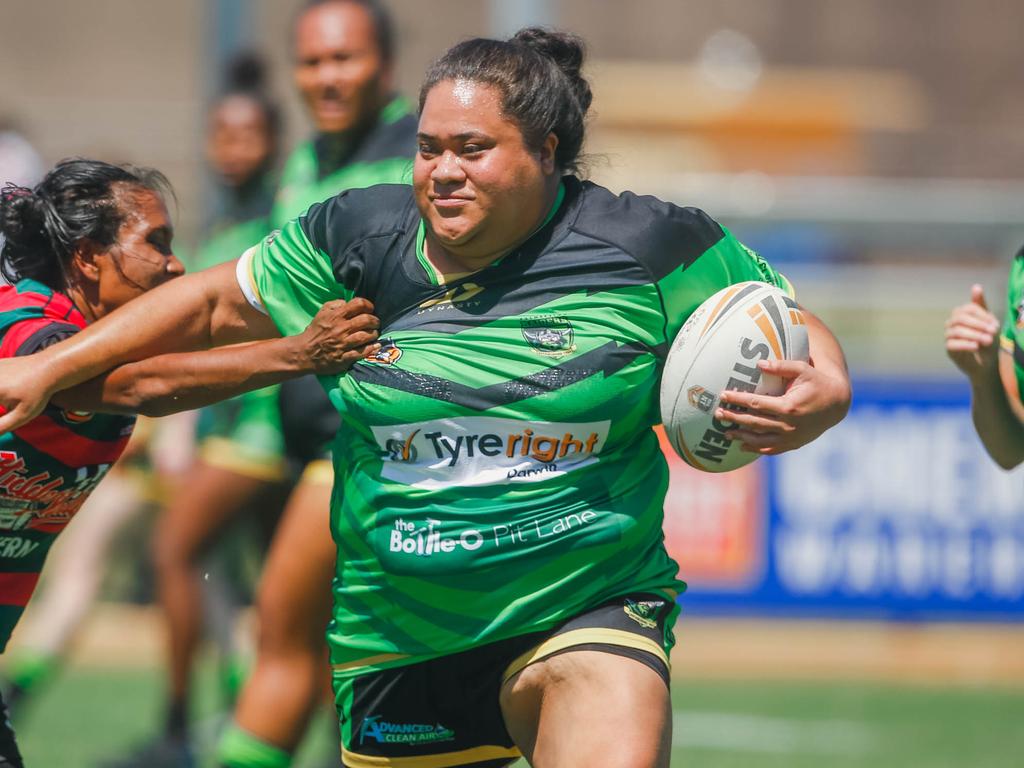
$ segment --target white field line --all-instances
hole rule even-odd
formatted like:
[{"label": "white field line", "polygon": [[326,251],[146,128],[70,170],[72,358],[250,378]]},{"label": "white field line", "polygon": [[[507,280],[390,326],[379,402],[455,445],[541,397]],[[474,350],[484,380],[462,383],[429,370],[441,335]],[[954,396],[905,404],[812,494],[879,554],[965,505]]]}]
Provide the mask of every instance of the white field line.
[{"label": "white field line", "polygon": [[727,751],[784,754],[801,753],[843,755],[862,754],[871,750],[877,740],[871,729],[855,721],[831,719],[814,721],[703,711],[676,711],[673,716],[673,746]]}]

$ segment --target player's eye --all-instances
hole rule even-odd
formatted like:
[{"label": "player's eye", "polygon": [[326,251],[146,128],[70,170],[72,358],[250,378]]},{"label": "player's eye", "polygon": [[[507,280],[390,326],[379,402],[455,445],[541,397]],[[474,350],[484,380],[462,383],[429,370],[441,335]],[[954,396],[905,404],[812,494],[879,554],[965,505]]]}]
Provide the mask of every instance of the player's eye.
[{"label": "player's eye", "polygon": [[420,142],[418,145],[418,151],[421,156],[426,157],[431,157],[437,154],[436,149],[433,145],[425,142]]}]

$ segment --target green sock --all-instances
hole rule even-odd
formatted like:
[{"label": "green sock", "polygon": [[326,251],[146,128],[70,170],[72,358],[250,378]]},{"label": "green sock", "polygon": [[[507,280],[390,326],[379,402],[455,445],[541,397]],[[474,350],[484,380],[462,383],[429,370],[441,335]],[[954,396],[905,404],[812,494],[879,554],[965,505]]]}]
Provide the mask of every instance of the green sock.
[{"label": "green sock", "polygon": [[291,764],[292,756],[286,751],[265,742],[238,727],[236,724],[231,724],[220,738],[217,749],[218,764],[224,768],[288,768]]},{"label": "green sock", "polygon": [[10,681],[26,692],[36,688],[50,679],[61,663],[61,658],[53,654],[36,652],[29,649],[21,649],[16,653],[8,664],[7,675]]}]

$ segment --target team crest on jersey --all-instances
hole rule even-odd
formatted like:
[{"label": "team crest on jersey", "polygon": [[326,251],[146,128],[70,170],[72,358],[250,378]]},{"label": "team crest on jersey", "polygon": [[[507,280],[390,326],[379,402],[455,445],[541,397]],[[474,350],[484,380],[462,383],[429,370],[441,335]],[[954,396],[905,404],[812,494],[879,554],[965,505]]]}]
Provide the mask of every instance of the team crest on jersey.
[{"label": "team crest on jersey", "polygon": [[404,352],[390,339],[380,339],[381,348],[375,354],[365,359],[367,362],[384,365],[389,365],[393,364],[399,360]]},{"label": "team crest on jersey", "polygon": [[573,327],[568,319],[557,315],[535,315],[522,318],[520,322],[523,337],[533,350],[546,356],[559,357],[570,354],[576,350]]},{"label": "team crest on jersey", "polygon": [[634,601],[626,598],[623,609],[624,613],[631,619],[642,627],[652,629],[657,627],[657,616],[659,611],[664,604],[662,601]]},{"label": "team crest on jersey", "polygon": [[1024,329],[1024,296],[1018,303],[1016,310],[1016,329]]}]

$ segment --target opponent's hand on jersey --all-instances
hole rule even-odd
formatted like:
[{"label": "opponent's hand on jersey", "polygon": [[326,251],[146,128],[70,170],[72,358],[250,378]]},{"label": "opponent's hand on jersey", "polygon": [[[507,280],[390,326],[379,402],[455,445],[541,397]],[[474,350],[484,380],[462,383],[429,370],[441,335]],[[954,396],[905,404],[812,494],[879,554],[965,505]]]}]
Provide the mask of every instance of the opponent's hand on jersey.
[{"label": "opponent's hand on jersey", "polygon": [[0,435],[10,432],[22,426],[42,413],[53,392],[44,382],[43,374],[46,366],[35,355],[0,360]]},{"label": "opponent's hand on jersey", "polygon": [[812,441],[843,419],[849,407],[850,391],[848,380],[844,377],[831,375],[809,363],[785,360],[767,360],[759,362],[759,367],[763,372],[791,380],[786,392],[779,397],[729,390],[722,392],[716,417],[723,422],[733,422],[736,426],[726,431],[727,438],[741,441],[744,450],[766,454],[777,454],[798,448]]},{"label": "opponent's hand on jersey", "polygon": [[378,318],[373,313],[373,304],[364,298],[356,298],[350,301],[336,300],[324,304],[305,330],[295,338],[305,362],[311,372],[318,374],[340,374],[348,370],[355,362],[376,352],[381,346],[377,343],[379,324]]},{"label": "opponent's hand on jersey", "polygon": [[945,343],[947,354],[957,367],[973,380],[984,373],[995,372],[998,349],[998,337],[1000,326],[997,318],[988,310],[981,285],[975,284],[971,290],[971,301],[953,309],[946,322],[945,331]]}]

